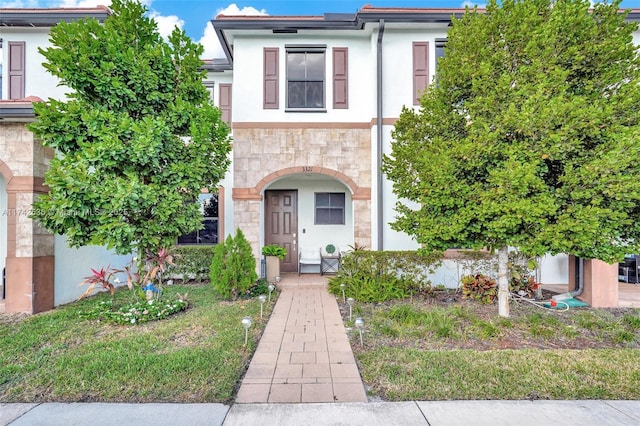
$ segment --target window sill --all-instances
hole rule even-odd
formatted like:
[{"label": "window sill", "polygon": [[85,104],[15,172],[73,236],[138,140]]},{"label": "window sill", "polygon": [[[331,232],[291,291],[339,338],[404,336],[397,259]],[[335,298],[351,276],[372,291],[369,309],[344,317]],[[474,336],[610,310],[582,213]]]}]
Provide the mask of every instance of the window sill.
[{"label": "window sill", "polygon": [[324,108],[287,108],[286,107],[285,112],[304,113],[326,113],[328,109]]}]

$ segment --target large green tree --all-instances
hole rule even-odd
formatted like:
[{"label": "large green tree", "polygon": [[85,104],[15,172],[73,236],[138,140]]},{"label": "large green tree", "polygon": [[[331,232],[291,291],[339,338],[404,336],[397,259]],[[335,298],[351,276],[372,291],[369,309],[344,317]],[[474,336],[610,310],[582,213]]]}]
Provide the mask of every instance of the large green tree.
[{"label": "large green tree", "polygon": [[442,250],[456,246],[473,248],[490,247],[498,251],[499,314],[508,317],[507,247],[513,246],[532,256],[563,253],[613,262],[640,248],[640,113],[640,72],[637,47],[633,45],[632,34],[638,24],[625,21],[625,14],[619,13],[619,1],[591,6],[589,1],[573,0],[491,0],[484,13],[469,9],[449,30],[444,56],[437,65],[437,78],[422,97],[420,110],[404,109],[395,127],[392,154],[384,159],[383,169],[393,182],[397,195],[414,203],[399,203],[394,228],[414,236],[426,249]]},{"label": "large green tree", "polygon": [[40,197],[35,204],[34,217],[50,231],[66,235],[71,246],[104,245],[123,255],[135,249],[142,255],[173,245],[177,237],[202,227],[198,196],[204,187],[213,191],[228,169],[230,148],[229,129],[221,119],[221,112],[210,103],[209,94],[202,82],[205,75],[199,57],[203,49],[176,27],[166,42],[159,34],[155,22],[146,16],[146,8],[136,1],[113,0],[111,14],[102,24],[93,19],[58,24],[50,33],[51,47],[39,50],[46,60],[44,67],[73,91],[62,101],[52,99],[35,105],[37,120],[30,128],[45,146],[54,148],[56,153],[45,178],[49,193]]}]

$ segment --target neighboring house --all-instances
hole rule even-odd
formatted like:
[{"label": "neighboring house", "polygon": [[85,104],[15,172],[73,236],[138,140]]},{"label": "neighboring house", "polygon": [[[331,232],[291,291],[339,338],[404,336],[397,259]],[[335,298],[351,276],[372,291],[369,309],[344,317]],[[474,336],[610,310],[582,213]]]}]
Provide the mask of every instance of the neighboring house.
[{"label": "neighboring house", "polygon": [[103,21],[109,14],[107,7],[70,9],[0,9],[0,50],[2,54],[2,64],[0,110],[0,270],[3,274],[0,290],[0,312],[3,308],[8,312],[41,312],[76,299],[85,290],[78,285],[90,272],[90,268],[104,265],[123,266],[129,258],[114,255],[100,247],[88,247],[77,250],[68,248],[64,237],[51,235],[29,218],[34,198],[47,191],[43,179],[54,151],[41,145],[24,126],[35,119],[31,103],[50,98],[63,99],[69,89],[58,85],[58,80],[47,72],[42,65],[44,58],[37,50],[49,46],[49,30],[60,21],[68,22],[89,17]]},{"label": "neighboring house", "polygon": [[[264,244],[280,244],[289,251],[281,266],[285,272],[298,272],[298,255],[303,251],[317,252],[331,243],[342,251],[356,245],[375,250],[410,250],[419,247],[409,236],[393,231],[388,224],[394,220],[396,199],[391,184],[380,172],[381,155],[390,152],[391,132],[403,106],[417,107],[420,94],[434,79],[437,58],[443,55],[451,15],[462,16],[462,9],[394,9],[365,6],[356,13],[298,17],[252,16],[218,16],[212,22],[227,57],[204,62],[208,75],[204,83],[232,129],[233,142],[232,167],[215,194],[202,194],[205,230],[179,238],[180,244],[216,243],[239,227],[251,243],[257,260]],[[72,278],[61,254],[66,248],[63,237],[52,237],[26,217],[34,197],[46,190],[42,179],[53,152],[40,146],[23,124],[34,119],[30,96],[62,98],[65,92],[40,64],[44,61],[36,48],[47,46],[49,29],[58,22],[90,16],[102,20],[108,15],[108,9],[0,9],[0,36],[3,40],[2,99],[0,109],[0,236],[0,268],[7,266],[7,310],[36,312],[73,299],[70,294],[78,295],[77,284],[89,268],[123,261],[106,259],[109,253],[103,250],[91,251]],[[570,267],[566,255],[543,258],[540,277],[543,283],[567,283]],[[432,278],[433,283],[456,287],[462,270],[458,264],[450,260]],[[635,10],[629,19],[640,20],[640,10]]]}]

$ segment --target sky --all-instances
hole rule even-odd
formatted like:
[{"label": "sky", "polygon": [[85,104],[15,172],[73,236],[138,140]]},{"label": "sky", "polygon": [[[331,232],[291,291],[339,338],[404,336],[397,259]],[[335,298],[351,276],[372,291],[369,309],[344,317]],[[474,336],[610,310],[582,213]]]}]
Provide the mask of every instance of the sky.
[{"label": "sky", "polygon": [[[160,34],[167,36],[175,26],[185,30],[187,35],[204,46],[203,59],[224,57],[210,20],[220,13],[230,15],[322,15],[326,13],[354,13],[367,3],[377,7],[415,7],[438,8],[456,8],[477,4],[481,7],[485,1],[453,0],[296,0],[251,0],[243,1],[221,0],[142,0],[149,10],[149,15],[157,21]],[[31,8],[46,7],[93,7],[97,5],[109,5],[111,0],[0,0],[0,7],[27,7]],[[622,8],[640,8],[640,0],[622,0]]]}]

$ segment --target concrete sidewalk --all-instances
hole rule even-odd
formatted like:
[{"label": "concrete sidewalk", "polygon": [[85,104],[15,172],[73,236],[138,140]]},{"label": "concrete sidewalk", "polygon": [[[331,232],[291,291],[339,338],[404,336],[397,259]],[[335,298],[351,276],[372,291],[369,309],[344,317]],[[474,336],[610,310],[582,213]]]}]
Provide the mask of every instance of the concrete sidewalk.
[{"label": "concrete sidewalk", "polygon": [[79,403],[9,404],[0,404],[0,425],[23,426],[61,426],[88,425],[92,426],[133,425],[139,426],[208,425],[242,426],[259,425],[297,426],[302,425],[354,425],[373,426],[400,425],[404,426],[419,425],[441,426],[476,425],[498,426],[503,425],[525,426],[554,425],[571,426],[640,425],[640,401],[613,401],[589,400],[585,401],[429,401],[349,403],[269,404],[236,404],[231,407],[221,404],[125,404]]}]

